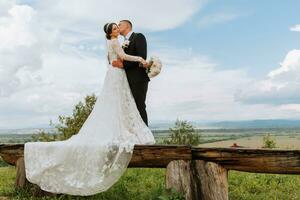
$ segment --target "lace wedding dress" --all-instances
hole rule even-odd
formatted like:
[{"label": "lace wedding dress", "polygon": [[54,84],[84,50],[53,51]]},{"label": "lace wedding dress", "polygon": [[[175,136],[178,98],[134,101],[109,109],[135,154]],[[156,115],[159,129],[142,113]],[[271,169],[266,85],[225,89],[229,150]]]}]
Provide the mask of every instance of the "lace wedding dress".
[{"label": "lace wedding dress", "polygon": [[[146,125],[142,119],[137,108],[130,89],[124,69],[112,67],[109,63],[103,87],[99,95],[92,111],[80,130],[77,134],[68,139],[63,141],[43,142],[26,142],[24,148],[24,157],[26,174],[26,178],[31,182],[40,186],[42,190],[48,191],[54,193],[62,193],[81,196],[92,195],[106,190],[112,186],[121,176],[125,171],[131,159],[134,146],[134,144],[154,144],[155,141],[151,131]],[[141,57],[132,56],[125,54],[117,39],[107,40],[108,54],[110,63],[118,58],[130,61],[141,61]]]}]

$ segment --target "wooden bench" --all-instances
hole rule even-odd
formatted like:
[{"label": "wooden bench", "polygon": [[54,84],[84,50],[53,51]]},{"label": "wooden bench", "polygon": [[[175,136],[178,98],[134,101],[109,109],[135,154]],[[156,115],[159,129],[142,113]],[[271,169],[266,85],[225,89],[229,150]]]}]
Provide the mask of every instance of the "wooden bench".
[{"label": "wooden bench", "polygon": [[[205,148],[177,145],[136,145],[133,154],[129,167],[166,168],[166,188],[174,188],[178,191],[184,193],[187,200],[228,200],[228,170],[234,170],[258,173],[291,174],[300,174],[300,150],[284,150],[262,149],[228,148]],[[25,169],[23,156],[24,144],[0,144],[0,155],[4,161],[11,165],[15,165],[17,170],[16,181],[16,187],[23,187],[26,183]]]}]

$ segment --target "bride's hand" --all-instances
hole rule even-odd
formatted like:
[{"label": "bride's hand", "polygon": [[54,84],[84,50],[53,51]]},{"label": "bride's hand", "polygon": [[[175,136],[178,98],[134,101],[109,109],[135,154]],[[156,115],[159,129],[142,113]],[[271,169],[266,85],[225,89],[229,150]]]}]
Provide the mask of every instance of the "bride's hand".
[{"label": "bride's hand", "polygon": [[122,60],[118,59],[119,60],[115,60],[112,62],[112,66],[115,67],[119,68],[123,68],[123,64]]}]

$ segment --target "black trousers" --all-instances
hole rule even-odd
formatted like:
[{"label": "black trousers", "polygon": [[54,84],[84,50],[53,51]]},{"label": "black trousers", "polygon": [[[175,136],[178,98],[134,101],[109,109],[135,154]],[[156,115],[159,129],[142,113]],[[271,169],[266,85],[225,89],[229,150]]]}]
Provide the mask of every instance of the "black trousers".
[{"label": "black trousers", "polygon": [[146,125],[148,126],[148,119],[146,109],[146,103],[145,105],[147,91],[148,89],[148,81],[142,81],[136,82],[128,81],[129,83],[130,88],[136,104],[137,108],[138,109],[141,116]]}]

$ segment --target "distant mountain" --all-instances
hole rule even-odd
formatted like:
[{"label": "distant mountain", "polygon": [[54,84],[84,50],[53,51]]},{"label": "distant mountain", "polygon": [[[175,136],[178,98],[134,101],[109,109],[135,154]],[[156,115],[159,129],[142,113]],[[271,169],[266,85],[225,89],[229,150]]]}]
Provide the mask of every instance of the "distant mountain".
[{"label": "distant mountain", "polygon": [[[164,120],[166,121],[151,121],[149,124],[149,128],[152,130],[165,130],[174,127],[175,123],[175,121],[171,121]],[[214,129],[217,127],[212,126],[210,122],[212,121],[200,121],[202,122],[196,121],[192,121],[186,120],[189,122],[196,128],[203,129]]]},{"label": "distant mountain", "polygon": [[[200,129],[237,129],[270,128],[300,128],[300,120],[296,120],[274,119],[270,119],[268,120],[256,120],[234,121],[220,121],[216,122],[202,121],[189,121],[195,128]],[[0,134],[31,134],[36,133],[41,130],[43,130],[48,133],[55,133],[56,129],[55,128],[51,128],[44,126],[38,126],[34,128],[6,129],[0,129]],[[153,121],[149,123],[149,128],[152,130],[167,130],[170,128],[174,127],[175,121],[171,121],[164,120],[166,121]]]},{"label": "distant mountain", "polygon": [[152,130],[164,130],[168,129],[173,126],[174,122],[172,121],[153,121],[149,123],[149,128]]},{"label": "distant mountain", "polygon": [[276,119],[271,119],[267,120],[257,120],[237,121],[224,121],[211,123],[208,125],[218,128],[226,128],[224,129],[231,128],[300,128],[300,120],[294,120]]},{"label": "distant mountain", "polygon": [[37,133],[41,130],[43,130],[48,133],[54,133],[55,131],[55,129],[53,128],[22,128],[18,129],[0,129],[0,135],[7,134],[33,134]]},{"label": "distant mountain", "polygon": [[[300,128],[300,120],[296,120],[276,119],[260,119],[256,120],[234,121],[224,121],[210,122],[190,121],[190,122],[194,127],[202,129],[240,129],[265,128]],[[174,126],[175,121],[158,121],[150,123],[150,128],[154,130],[157,130],[168,129]]]}]

